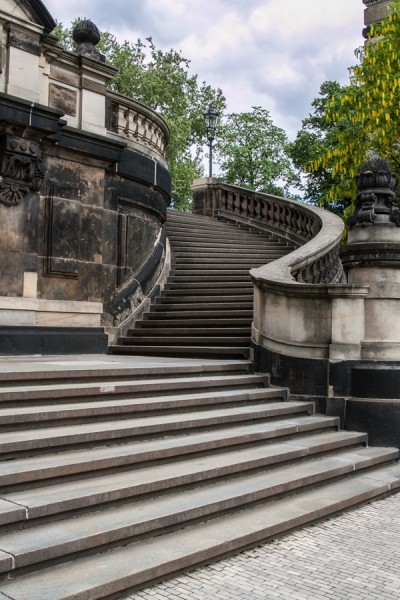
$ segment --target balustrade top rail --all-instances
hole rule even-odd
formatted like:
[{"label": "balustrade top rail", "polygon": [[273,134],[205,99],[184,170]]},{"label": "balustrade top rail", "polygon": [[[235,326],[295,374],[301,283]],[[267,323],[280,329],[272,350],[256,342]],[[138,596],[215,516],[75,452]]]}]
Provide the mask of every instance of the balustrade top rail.
[{"label": "balustrade top rail", "polygon": [[169,129],[166,123],[159,115],[144,104],[138,101],[118,93],[107,91],[107,98],[106,127],[108,131],[124,137],[131,141],[139,143],[163,158],[165,157],[165,151],[169,138]]},{"label": "balustrade top rail", "polygon": [[238,220],[283,236],[297,243],[300,247],[291,253],[274,262],[251,271],[251,276],[256,284],[268,279],[275,282],[316,284],[321,283],[343,283],[344,275],[339,255],[339,247],[344,228],[343,220],[327,211],[299,202],[222,183],[215,179],[204,178],[193,183],[194,210],[210,215],[224,214]]}]

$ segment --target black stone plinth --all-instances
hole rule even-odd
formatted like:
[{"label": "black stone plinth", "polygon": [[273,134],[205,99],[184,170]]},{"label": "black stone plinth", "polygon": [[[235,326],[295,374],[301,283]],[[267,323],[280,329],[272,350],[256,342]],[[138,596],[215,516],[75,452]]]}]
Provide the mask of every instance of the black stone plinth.
[{"label": "black stone plinth", "polygon": [[345,429],[353,431],[364,431],[368,433],[368,441],[370,446],[391,446],[400,447],[400,399],[388,399],[384,400],[364,398],[347,399],[346,406]]},{"label": "black stone plinth", "polygon": [[108,342],[108,338],[103,328],[73,328],[51,327],[26,327],[22,326],[8,327],[3,327],[0,327],[0,355],[5,356],[14,356],[40,354],[40,355],[71,354],[103,354],[107,352]]}]

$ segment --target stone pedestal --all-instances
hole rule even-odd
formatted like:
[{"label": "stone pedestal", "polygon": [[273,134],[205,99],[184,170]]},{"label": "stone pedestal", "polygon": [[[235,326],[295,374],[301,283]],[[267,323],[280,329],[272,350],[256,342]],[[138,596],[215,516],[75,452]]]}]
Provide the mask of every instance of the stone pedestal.
[{"label": "stone pedestal", "polygon": [[399,213],[395,191],[397,182],[387,163],[376,156],[366,163],[357,179],[359,192],[355,204],[355,212],[349,222],[348,246],[340,253],[349,284],[369,286],[368,293],[364,300],[364,334],[360,340],[360,361],[348,366],[349,383],[343,394],[350,397],[346,400],[345,427],[349,429],[368,429],[371,444],[400,444],[400,226]]}]

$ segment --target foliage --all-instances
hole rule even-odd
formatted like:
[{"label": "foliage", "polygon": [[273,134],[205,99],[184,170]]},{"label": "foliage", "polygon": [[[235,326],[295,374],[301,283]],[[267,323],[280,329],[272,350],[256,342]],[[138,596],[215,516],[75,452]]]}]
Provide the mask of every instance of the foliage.
[{"label": "foliage", "polygon": [[227,183],[263,192],[287,197],[291,196],[290,187],[299,183],[287,151],[288,140],[284,131],[273,124],[268,111],[260,107],[253,107],[252,112],[236,113],[229,114],[222,125],[218,129],[217,143],[215,144],[216,160],[222,171],[222,179]]},{"label": "foliage", "polygon": [[[151,37],[143,41],[139,39],[134,43],[127,41],[119,43],[114,35],[108,32],[102,32],[98,48],[106,57],[106,61],[120,70],[109,83],[110,89],[141,101],[160,113],[169,126],[171,135],[166,155],[172,178],[172,199],[174,207],[184,211],[189,209],[191,198],[191,182],[203,172],[202,157],[205,144],[205,129],[203,121],[203,113],[211,103],[221,113],[225,107],[225,99],[220,89],[214,89],[204,82],[199,83],[197,76],[190,73],[190,61],[174,50],[164,51],[157,48]],[[54,32],[67,50],[74,50],[74,43],[72,37],[73,28],[80,19],[77,19],[68,29],[59,24]]]},{"label": "foliage", "polygon": [[328,102],[334,97],[341,98],[345,95],[347,88],[334,81],[326,81],[321,85],[319,96],[312,103],[313,111],[307,118],[302,121],[302,127],[293,142],[289,144],[289,153],[295,167],[301,172],[307,171],[308,166],[312,163],[317,166],[301,177],[300,188],[304,195],[304,201],[322,207],[342,216],[346,208],[351,205],[352,197],[344,195],[330,200],[331,187],[340,185],[339,174],[333,175],[330,166],[317,163],[320,156],[333,151],[338,142],[338,135],[344,125],[333,122],[329,122],[325,117]]},{"label": "foliage", "polygon": [[321,156],[310,162],[312,171],[322,168],[331,170],[333,177],[337,178],[328,195],[331,201],[338,197],[356,196],[354,178],[361,165],[373,154],[378,154],[389,162],[395,172],[400,173],[400,0],[393,0],[390,14],[377,26],[372,27],[369,42],[355,53],[361,62],[350,70],[350,83],[343,95],[335,95],[328,101],[325,116],[327,123],[337,126],[337,141],[333,148],[325,149]]}]

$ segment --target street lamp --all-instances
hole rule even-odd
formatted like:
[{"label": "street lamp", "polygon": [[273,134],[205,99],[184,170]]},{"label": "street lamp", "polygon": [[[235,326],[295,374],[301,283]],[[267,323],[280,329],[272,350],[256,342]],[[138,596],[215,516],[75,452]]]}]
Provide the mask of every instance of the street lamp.
[{"label": "street lamp", "polygon": [[212,177],[212,151],[213,147],[212,143],[215,137],[217,122],[219,114],[214,108],[210,106],[207,112],[204,113],[204,119],[206,127],[207,133],[207,137],[209,144],[209,177]]}]

